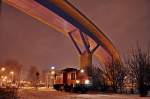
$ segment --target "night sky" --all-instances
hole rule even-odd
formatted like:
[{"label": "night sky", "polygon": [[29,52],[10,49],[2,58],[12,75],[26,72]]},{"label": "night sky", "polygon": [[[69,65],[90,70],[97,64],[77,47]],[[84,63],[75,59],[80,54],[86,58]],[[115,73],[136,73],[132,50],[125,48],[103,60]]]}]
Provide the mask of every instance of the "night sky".
[{"label": "night sky", "polygon": [[[51,65],[58,66],[75,66],[79,64],[78,54],[72,43],[70,39],[66,38],[63,34],[59,33],[29,16],[7,5],[2,4],[2,10],[0,18],[0,62],[3,62],[8,59],[15,59],[26,66],[35,65],[42,68],[46,68]],[[146,46],[150,41],[149,36],[150,38],[150,0],[68,0],[73,4],[105,33],[113,43],[122,55],[127,52],[128,49],[135,47],[138,40],[142,46]]]}]

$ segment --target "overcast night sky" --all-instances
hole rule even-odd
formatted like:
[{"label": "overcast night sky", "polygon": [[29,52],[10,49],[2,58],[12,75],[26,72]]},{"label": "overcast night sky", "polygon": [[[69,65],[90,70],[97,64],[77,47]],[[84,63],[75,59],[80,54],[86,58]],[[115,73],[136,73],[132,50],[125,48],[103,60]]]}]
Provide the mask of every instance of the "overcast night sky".
[{"label": "overcast night sky", "polygon": [[[21,63],[25,65],[34,65],[46,67],[48,66],[48,64],[59,66],[63,66],[78,65],[78,54],[72,43],[70,39],[66,38],[63,34],[57,32],[44,24],[43,24],[29,16],[19,11],[14,8],[4,4],[2,6],[2,10],[0,18],[0,63],[8,59],[16,59]],[[68,0],[75,6],[94,23],[108,36],[119,51],[120,51],[121,55],[126,52],[130,48],[135,47],[137,39],[141,43],[139,44],[146,46],[150,40],[150,0]]]}]

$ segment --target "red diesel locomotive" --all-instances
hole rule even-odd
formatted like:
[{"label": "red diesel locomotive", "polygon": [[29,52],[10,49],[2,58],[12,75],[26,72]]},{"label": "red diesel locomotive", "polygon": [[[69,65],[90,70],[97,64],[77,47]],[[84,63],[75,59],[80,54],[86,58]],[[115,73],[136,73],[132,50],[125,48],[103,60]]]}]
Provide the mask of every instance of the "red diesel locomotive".
[{"label": "red diesel locomotive", "polygon": [[85,70],[80,70],[73,68],[67,68],[65,69],[64,69],[58,72],[56,72],[54,80],[54,86],[53,84],[54,89],[59,90],[71,91],[76,92],[83,92],[81,93],[88,91],[89,89],[92,85],[92,84],[89,77],[87,75],[84,71]]}]

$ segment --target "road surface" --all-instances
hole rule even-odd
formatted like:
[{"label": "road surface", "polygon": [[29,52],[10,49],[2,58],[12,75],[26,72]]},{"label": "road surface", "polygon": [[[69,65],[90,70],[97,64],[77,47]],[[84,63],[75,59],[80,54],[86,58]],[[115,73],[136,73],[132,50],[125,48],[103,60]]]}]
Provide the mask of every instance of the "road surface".
[{"label": "road surface", "polygon": [[33,89],[21,89],[19,92],[19,97],[20,95],[21,99],[150,99],[150,97],[143,97],[145,98],[140,97],[137,95],[129,95],[113,94],[108,94],[96,93],[98,94],[94,93],[81,94],[77,93],[68,93],[64,92],[56,91],[52,89],[37,89],[39,90]]}]

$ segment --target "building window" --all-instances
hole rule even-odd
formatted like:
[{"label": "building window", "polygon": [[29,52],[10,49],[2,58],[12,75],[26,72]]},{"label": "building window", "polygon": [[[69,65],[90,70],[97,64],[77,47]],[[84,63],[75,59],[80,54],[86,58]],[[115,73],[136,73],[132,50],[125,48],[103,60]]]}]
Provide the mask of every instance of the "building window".
[{"label": "building window", "polygon": [[71,73],[71,80],[75,80],[75,73]]}]

